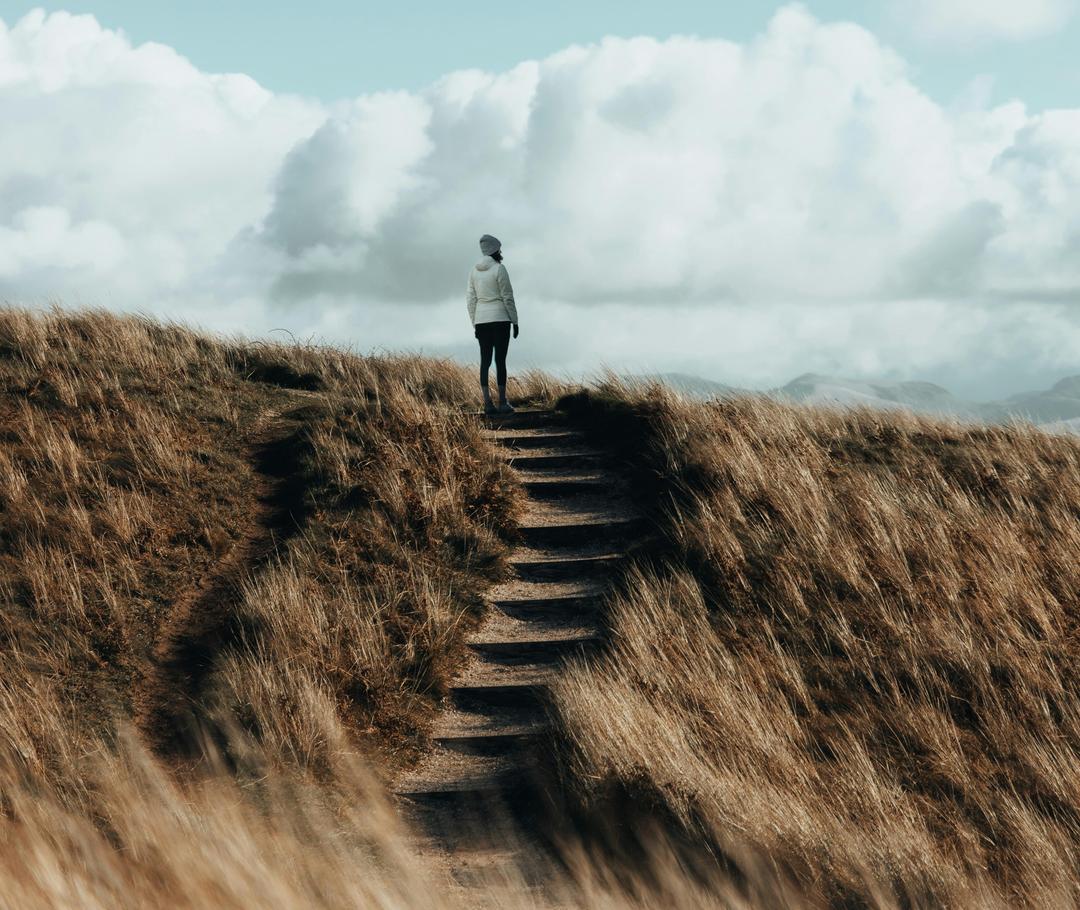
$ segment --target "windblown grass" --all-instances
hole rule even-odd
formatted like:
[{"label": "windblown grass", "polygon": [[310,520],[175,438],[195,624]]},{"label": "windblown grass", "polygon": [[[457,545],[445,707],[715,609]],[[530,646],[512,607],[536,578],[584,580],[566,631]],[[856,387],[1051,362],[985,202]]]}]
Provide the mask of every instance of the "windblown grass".
[{"label": "windblown grass", "polygon": [[[480,591],[501,573],[515,502],[509,475],[464,412],[474,401],[473,372],[445,362],[403,357],[359,357],[330,349],[223,342],[142,318],[3,310],[0,318],[0,908],[238,907],[525,908],[537,903],[521,881],[494,881],[485,889],[461,893],[424,873],[385,798],[384,778],[411,759],[475,615]],[[604,908],[649,907],[658,887],[606,869],[582,853],[572,856],[562,904]],[[667,854],[657,853],[656,866],[669,899],[687,907],[741,907],[746,903],[724,883],[687,879]],[[517,387],[518,398],[547,401],[559,388],[539,374]],[[154,679],[180,688],[174,704],[146,706]],[[270,477],[261,461],[285,458],[289,471]],[[782,887],[766,875],[760,894],[780,895]]]},{"label": "windblown grass", "polygon": [[612,382],[565,402],[584,424],[620,446],[644,508],[656,518],[662,539],[659,549],[633,566],[610,605],[614,645],[601,663],[579,667],[558,685],[558,712],[571,742],[570,773],[587,800],[621,792],[668,812],[695,836],[735,855],[750,848],[796,880],[808,901],[839,906],[1067,906],[1080,899],[1080,625],[1080,443],[1023,426],[972,427],[892,413],[814,410],[752,398],[694,404],[657,388],[630,388]]},{"label": "windblown grass", "polygon": [[[465,412],[476,404],[473,371],[440,360],[358,356],[329,348],[228,342],[140,318],[1,310],[0,315],[0,907],[529,907],[538,900],[517,880],[460,894],[422,873],[385,798],[384,780],[414,759],[490,583],[502,574],[517,503],[512,478]],[[1054,907],[1080,904],[1080,712],[1077,701],[1080,445],[1027,427],[966,427],[890,413],[816,411],[755,399],[693,404],[661,390],[607,385],[565,400],[573,417],[619,451],[635,494],[660,531],[656,545],[640,551],[609,603],[612,647],[599,661],[575,666],[558,687],[555,709],[564,738],[564,779],[589,811],[639,835],[631,865],[571,843],[559,901],[581,907]],[[518,398],[545,403],[565,390],[540,374],[517,385]]]},{"label": "windblown grass", "polygon": [[[85,792],[79,760],[133,725],[166,758],[197,756],[200,735],[231,744],[236,729],[253,738],[262,754],[312,772],[331,766],[324,713],[330,707],[353,747],[373,757],[386,774],[411,760],[476,616],[482,590],[504,570],[505,536],[515,523],[511,479],[466,413],[477,399],[472,372],[448,361],[405,357],[362,357],[329,348],[218,341],[183,328],[98,312],[37,314],[8,308],[0,312],[0,666],[4,696],[0,706],[5,755],[58,794]],[[541,379],[515,390],[522,397],[546,395]]]}]

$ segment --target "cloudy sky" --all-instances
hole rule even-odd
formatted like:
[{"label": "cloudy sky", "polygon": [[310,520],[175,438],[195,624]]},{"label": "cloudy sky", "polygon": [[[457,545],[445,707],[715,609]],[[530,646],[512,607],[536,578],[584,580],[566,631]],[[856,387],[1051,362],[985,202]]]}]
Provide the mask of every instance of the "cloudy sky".
[{"label": "cloudy sky", "polygon": [[576,375],[597,369],[680,370],[751,387],[779,384],[806,370],[861,377],[932,379],[979,399],[1044,385],[1080,367],[1080,0],[884,0],[872,4],[823,0],[803,4],[623,3],[500,5],[496,14],[454,3],[371,4],[312,0],[293,11],[252,2],[164,4],[111,0],[40,7],[0,0],[0,301],[94,305],[160,314],[214,329],[345,342],[354,346],[473,356],[462,290],[481,232],[500,236],[519,301],[522,329],[512,362]]}]

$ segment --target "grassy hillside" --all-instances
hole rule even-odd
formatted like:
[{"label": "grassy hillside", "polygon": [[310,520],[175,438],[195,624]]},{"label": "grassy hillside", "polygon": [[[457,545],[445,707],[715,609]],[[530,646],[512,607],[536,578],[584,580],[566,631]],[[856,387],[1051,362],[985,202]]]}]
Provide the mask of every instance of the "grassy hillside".
[{"label": "grassy hillside", "polygon": [[[448,362],[408,357],[363,357],[327,348],[225,341],[139,318],[0,310],[0,907],[387,907],[536,906],[524,887],[454,896],[422,874],[385,799],[385,782],[414,761],[490,585],[503,576],[520,500],[514,479],[467,412],[476,404],[474,371]],[[637,499],[658,530],[654,544],[638,551],[607,607],[611,643],[596,661],[575,665],[555,693],[562,778],[582,839],[568,847],[565,906],[793,907],[1062,906],[1080,904],[1080,729],[1078,621],[1080,574],[1080,443],[1027,429],[963,427],[893,414],[823,412],[755,399],[695,404],[660,390],[604,385],[563,398],[570,417],[616,452]],[[535,374],[516,387],[518,400],[547,403],[566,390]]]},{"label": "grassy hillside", "polygon": [[316,758],[303,715],[304,699],[327,698],[373,747],[391,749],[421,726],[478,604],[478,592],[500,572],[504,537],[514,524],[510,478],[463,411],[474,396],[470,375],[453,364],[408,358],[363,358],[328,349],[221,343],[179,328],[98,314],[37,316],[8,310],[0,314],[0,505],[4,518],[0,550],[0,590],[4,595],[5,683],[46,679],[58,700],[78,706],[78,726],[90,734],[132,719],[162,753],[183,753],[187,722],[231,718],[285,752]]},{"label": "grassy hillside", "polygon": [[567,772],[596,812],[627,796],[679,821],[692,838],[711,843],[736,863],[770,867],[799,882],[805,900],[837,906],[1067,906],[1080,899],[1080,443],[1022,427],[987,428],[953,425],[891,413],[818,411],[759,400],[688,404],[658,388],[642,391],[611,385],[565,400],[582,425],[619,447],[643,507],[655,515],[661,538],[654,552],[639,560],[611,605],[612,648],[599,664],[579,667],[558,689],[558,712],[571,742]]},{"label": "grassy hillside", "polygon": [[[472,372],[451,363],[406,357],[360,357],[331,349],[224,342],[146,320],[95,313],[0,311],[0,642],[0,851],[12,875],[0,875],[0,906],[67,905],[53,888],[91,876],[88,894],[104,906],[139,905],[146,873],[168,882],[170,865],[195,861],[215,843],[192,845],[187,824],[249,833],[252,852],[273,846],[252,868],[264,870],[285,847],[269,843],[308,830],[306,786],[337,779],[351,806],[371,805],[372,784],[355,764],[359,755],[384,778],[411,760],[480,605],[480,593],[504,571],[505,541],[514,524],[513,481],[465,411],[477,397]],[[229,779],[266,784],[271,767],[295,776],[255,795],[262,808],[281,800],[293,833],[277,831],[276,820],[244,816],[240,791],[230,793],[225,819],[204,815],[215,760]],[[121,904],[94,889],[128,881]],[[544,398],[543,384],[534,381],[518,395]],[[282,906],[310,884],[282,887]],[[343,847],[334,844],[321,864],[340,859]],[[171,857],[155,870],[146,851]],[[255,861],[235,856],[229,875]],[[195,906],[207,897],[195,884],[190,895]],[[313,837],[337,838],[337,825]]]}]

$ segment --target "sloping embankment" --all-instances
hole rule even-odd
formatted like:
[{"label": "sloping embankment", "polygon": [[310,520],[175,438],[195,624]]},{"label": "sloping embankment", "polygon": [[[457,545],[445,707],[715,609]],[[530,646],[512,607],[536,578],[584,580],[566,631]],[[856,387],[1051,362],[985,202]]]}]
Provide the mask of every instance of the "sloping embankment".
[{"label": "sloping embankment", "polygon": [[603,661],[563,678],[555,689],[560,722],[573,746],[565,761],[585,803],[603,814],[627,799],[677,820],[686,835],[724,856],[740,881],[778,872],[812,902],[835,905],[1072,906],[1080,896],[1080,443],[1021,426],[984,428],[874,412],[825,412],[751,399],[695,405],[662,392],[609,387],[564,401],[581,425],[625,454],[623,469],[641,507],[663,530],[666,543],[633,571],[609,606],[614,644]]}]

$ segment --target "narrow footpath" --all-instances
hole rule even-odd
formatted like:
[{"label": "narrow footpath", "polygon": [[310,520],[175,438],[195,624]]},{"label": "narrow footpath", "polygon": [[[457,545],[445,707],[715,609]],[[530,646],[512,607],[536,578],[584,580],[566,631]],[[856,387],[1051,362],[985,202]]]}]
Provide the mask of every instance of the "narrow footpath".
[{"label": "narrow footpath", "polygon": [[588,652],[601,642],[600,602],[610,573],[643,526],[623,494],[605,453],[586,446],[582,437],[568,428],[556,412],[533,410],[485,420],[494,443],[520,477],[528,502],[520,529],[520,543],[512,556],[513,578],[491,590],[489,615],[470,640],[470,659],[451,687],[449,705],[437,722],[431,751],[395,791],[417,835],[421,852],[443,866],[461,885],[469,887],[495,875],[540,885],[549,876],[538,834],[538,818],[547,802],[537,760],[547,751],[549,686],[568,658]]}]

